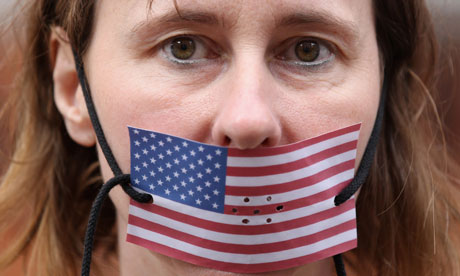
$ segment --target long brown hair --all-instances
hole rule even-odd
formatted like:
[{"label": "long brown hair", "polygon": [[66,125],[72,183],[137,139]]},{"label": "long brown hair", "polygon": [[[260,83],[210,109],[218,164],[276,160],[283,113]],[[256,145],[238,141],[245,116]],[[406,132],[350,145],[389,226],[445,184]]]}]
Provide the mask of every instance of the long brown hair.
[{"label": "long brown hair", "polygon": [[[362,188],[357,201],[359,247],[346,255],[346,260],[357,273],[369,275],[460,275],[456,249],[451,242],[450,232],[453,222],[460,220],[453,196],[458,192],[445,175],[449,165],[441,126],[434,102],[436,97],[433,89],[436,58],[436,41],[428,11],[422,0],[373,0],[378,43],[383,63],[388,73],[389,89],[381,138],[369,179]],[[8,116],[13,152],[11,163],[0,185],[0,229],[3,233],[9,226],[20,225],[10,246],[0,254],[0,268],[6,266],[19,255],[27,253],[31,274],[62,275],[77,275],[81,257],[84,229],[92,200],[101,184],[95,149],[82,147],[74,143],[67,134],[62,119],[53,102],[53,84],[48,45],[52,26],[59,26],[66,30],[71,44],[83,55],[90,42],[94,4],[94,0],[35,0],[28,9],[28,49],[25,53],[23,70],[20,84],[3,111]],[[114,207],[107,202],[96,235],[97,246],[115,254],[115,238],[106,234],[114,232]]]}]

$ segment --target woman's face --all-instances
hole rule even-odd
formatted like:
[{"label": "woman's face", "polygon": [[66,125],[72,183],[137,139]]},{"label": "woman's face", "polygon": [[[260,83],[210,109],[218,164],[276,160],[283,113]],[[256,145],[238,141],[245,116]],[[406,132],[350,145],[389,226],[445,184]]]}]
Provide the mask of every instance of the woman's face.
[{"label": "woman's face", "polygon": [[[223,1],[177,0],[178,12],[172,0],[155,0],[149,10],[148,1],[104,1],[98,1],[90,46],[84,59],[86,72],[100,120],[110,145],[123,171],[129,174],[130,163],[128,125],[158,131],[207,143],[244,149],[288,144],[360,122],[362,127],[358,148],[358,162],[361,157],[373,126],[379,99],[381,76],[371,0],[343,0]],[[117,208],[119,228],[123,241],[127,220],[128,197],[118,188],[110,194]],[[149,252],[144,262],[155,259],[171,269],[194,269],[195,273],[206,270],[170,260]],[[100,153],[103,175],[106,180],[111,177],[110,169]],[[134,245],[120,245],[128,250],[148,251]]]}]

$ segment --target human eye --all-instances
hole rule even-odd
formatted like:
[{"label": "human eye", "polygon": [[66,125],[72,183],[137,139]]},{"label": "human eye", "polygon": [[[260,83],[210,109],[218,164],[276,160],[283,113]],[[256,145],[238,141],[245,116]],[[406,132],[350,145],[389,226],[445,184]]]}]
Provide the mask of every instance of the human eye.
[{"label": "human eye", "polygon": [[180,35],[169,39],[163,44],[162,49],[162,55],[168,60],[177,64],[184,65],[189,65],[197,63],[201,63],[206,62],[210,60],[217,59],[219,56],[218,51],[219,53],[218,47],[209,40],[203,37],[196,36],[190,35]]},{"label": "human eye", "polygon": [[276,59],[288,64],[303,68],[312,70],[320,68],[333,60],[335,56],[332,49],[333,47],[328,43],[316,38],[300,38],[302,39],[297,39],[286,42],[280,53],[276,55]]}]

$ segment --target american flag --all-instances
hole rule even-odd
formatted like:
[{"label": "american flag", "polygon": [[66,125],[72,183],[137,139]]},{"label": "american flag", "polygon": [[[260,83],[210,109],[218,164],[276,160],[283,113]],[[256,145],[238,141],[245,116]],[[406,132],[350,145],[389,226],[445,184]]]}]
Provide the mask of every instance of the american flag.
[{"label": "american flag", "polygon": [[320,260],[349,250],[357,246],[354,197],[336,208],[334,198],[353,178],[360,124],[357,124],[296,143],[279,147],[242,150],[205,144],[165,134],[129,127],[131,154],[131,183],[137,190],[153,194],[154,204],[140,204],[131,200],[127,233],[127,241],[140,245],[159,253],[197,265],[224,271],[244,273],[257,273],[285,269]]}]

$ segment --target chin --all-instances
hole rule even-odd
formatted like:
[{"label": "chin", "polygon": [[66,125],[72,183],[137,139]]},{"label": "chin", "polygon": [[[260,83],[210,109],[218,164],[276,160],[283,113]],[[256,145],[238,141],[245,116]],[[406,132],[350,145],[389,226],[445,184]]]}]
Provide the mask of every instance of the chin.
[{"label": "chin", "polygon": [[210,268],[199,266],[166,256],[150,251],[156,258],[160,259],[162,265],[168,264],[170,273],[168,276],[190,275],[197,276],[260,276],[295,276],[318,275],[333,275],[333,265],[331,261],[327,259],[297,267],[275,271],[259,273],[238,273],[222,271]]}]

